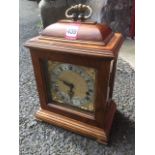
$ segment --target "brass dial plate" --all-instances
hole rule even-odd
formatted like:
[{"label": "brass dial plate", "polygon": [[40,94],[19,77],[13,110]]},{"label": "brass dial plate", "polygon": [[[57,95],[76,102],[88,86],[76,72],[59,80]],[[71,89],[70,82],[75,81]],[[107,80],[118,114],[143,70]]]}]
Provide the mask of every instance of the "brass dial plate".
[{"label": "brass dial plate", "polygon": [[50,88],[52,99],[52,100],[65,105],[65,104],[82,109],[88,111],[93,112],[94,110],[95,91],[96,69],[92,68],[81,66],[65,63],[56,62],[50,61],[48,61],[48,70],[50,82]]}]

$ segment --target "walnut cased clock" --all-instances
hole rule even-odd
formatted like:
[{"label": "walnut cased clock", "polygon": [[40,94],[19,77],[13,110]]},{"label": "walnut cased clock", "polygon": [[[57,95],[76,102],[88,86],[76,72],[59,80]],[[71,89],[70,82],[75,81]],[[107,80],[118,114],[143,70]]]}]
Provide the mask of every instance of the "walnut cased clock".
[{"label": "walnut cased clock", "polygon": [[121,34],[117,33],[113,33],[111,29],[106,25],[95,22],[85,21],[88,16],[79,14],[75,16],[69,15],[71,9],[72,12],[78,8],[85,10],[88,9],[92,13],[90,6],[81,5],[77,5],[66,11],[66,16],[74,19],[66,20],[61,20],[51,25],[44,29],[40,36],[31,39],[26,42],[25,46],[30,49],[36,80],[40,101],[40,109],[36,113],[36,118],[69,130],[73,132],[93,138],[100,142],[105,144],[107,143],[115,111],[116,111],[116,105],[112,98],[112,96],[118,52],[123,40]]}]

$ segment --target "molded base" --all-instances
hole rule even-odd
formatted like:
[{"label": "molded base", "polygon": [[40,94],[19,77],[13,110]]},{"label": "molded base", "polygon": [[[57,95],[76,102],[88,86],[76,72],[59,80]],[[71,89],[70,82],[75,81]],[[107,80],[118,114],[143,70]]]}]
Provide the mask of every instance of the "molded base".
[{"label": "molded base", "polygon": [[35,115],[38,120],[41,120],[57,126],[64,128],[76,133],[93,138],[97,140],[99,142],[103,144],[107,144],[108,140],[108,137],[109,133],[112,123],[115,111],[116,111],[116,106],[114,102],[112,101],[106,111],[105,116],[105,122],[104,129],[91,125],[78,121],[62,115],[45,110],[41,109]]}]

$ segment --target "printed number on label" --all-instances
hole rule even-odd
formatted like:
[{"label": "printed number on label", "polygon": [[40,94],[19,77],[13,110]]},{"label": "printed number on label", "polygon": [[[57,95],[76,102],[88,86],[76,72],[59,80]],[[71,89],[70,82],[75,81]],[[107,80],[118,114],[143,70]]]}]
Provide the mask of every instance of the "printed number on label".
[{"label": "printed number on label", "polygon": [[73,35],[71,34],[75,35],[77,33],[76,29],[68,29],[67,32],[68,34]]},{"label": "printed number on label", "polygon": [[78,28],[79,30],[79,25],[70,25],[67,29],[66,34],[66,38],[71,39],[76,39],[77,38]]}]

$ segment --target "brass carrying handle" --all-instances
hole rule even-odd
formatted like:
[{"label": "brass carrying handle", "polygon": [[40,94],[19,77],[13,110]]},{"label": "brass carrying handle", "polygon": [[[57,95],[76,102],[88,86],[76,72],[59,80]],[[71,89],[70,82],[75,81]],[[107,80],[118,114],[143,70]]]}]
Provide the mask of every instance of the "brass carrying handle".
[{"label": "brass carrying handle", "polygon": [[91,7],[87,5],[80,4],[72,6],[65,11],[65,14],[66,18],[76,20],[85,20],[91,17],[92,13],[93,12]]}]

